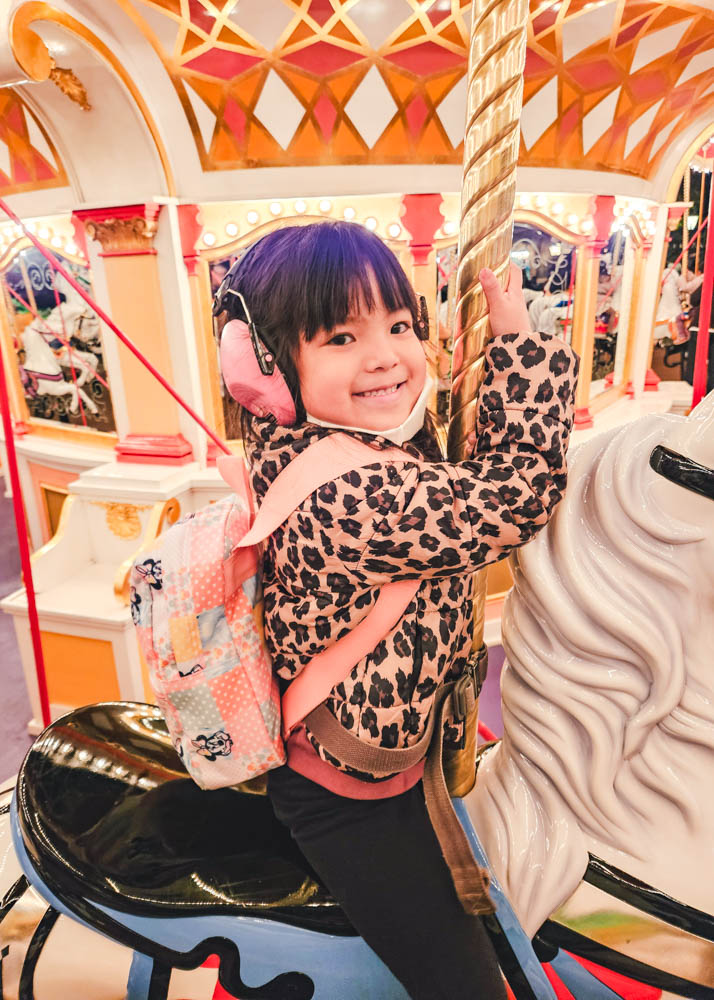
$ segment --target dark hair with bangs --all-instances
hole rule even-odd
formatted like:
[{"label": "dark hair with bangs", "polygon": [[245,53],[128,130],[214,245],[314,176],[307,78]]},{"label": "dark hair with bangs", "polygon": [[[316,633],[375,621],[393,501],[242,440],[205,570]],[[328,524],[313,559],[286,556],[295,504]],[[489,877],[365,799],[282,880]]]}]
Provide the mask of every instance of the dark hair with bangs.
[{"label": "dark hair with bangs", "polygon": [[[413,289],[397,258],[380,238],[357,223],[326,221],[300,226],[277,228],[253,244],[242,257],[230,282],[230,287],[243,295],[260,337],[273,353],[295,399],[298,423],[306,418],[301,397],[296,362],[301,337],[309,342],[321,330],[332,330],[363,305],[370,311],[375,307],[375,287],[387,311],[409,310],[416,328],[419,319],[417,300]],[[240,426],[244,440],[253,436],[252,415],[240,406]],[[239,300],[229,294],[226,298],[227,319],[244,318]]]}]

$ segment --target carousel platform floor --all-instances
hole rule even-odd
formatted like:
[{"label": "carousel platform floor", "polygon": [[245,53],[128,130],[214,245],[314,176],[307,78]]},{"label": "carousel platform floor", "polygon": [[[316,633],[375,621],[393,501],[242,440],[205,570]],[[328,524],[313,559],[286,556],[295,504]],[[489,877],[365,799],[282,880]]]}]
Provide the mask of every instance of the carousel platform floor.
[{"label": "carousel platform floor", "polygon": [[[21,762],[31,742],[26,726],[32,714],[26,690],[20,657],[12,618],[0,612],[0,690],[1,694],[0,721],[0,782],[4,782],[18,771]],[[0,495],[0,598],[21,586],[20,562],[11,499]]]}]

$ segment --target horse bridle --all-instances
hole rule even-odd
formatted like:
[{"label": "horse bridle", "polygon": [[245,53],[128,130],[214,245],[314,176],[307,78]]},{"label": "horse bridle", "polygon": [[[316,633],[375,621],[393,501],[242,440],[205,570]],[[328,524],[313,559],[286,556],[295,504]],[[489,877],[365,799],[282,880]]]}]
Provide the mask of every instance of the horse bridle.
[{"label": "horse bridle", "polygon": [[710,499],[714,499],[714,470],[700,464],[688,457],[659,445],[654,448],[650,456],[649,464],[654,471],[668,480],[689,490]]}]

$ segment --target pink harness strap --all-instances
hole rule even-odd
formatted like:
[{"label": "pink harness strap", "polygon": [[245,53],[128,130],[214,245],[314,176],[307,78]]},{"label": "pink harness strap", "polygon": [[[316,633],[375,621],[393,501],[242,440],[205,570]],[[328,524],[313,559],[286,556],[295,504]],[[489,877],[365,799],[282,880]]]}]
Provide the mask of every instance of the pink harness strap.
[{"label": "pink harness strap", "polygon": [[238,544],[242,547],[257,544],[270,536],[302,502],[321,486],[353,470],[384,460],[398,461],[413,460],[400,449],[393,448],[378,450],[345,434],[339,433],[323,438],[311,445],[293,460],[278,476],[271,485],[261,505],[251,529]]},{"label": "pink harness strap", "polygon": [[318,705],[328,697],[333,687],[345,679],[356,664],[372,651],[399,621],[421,584],[422,580],[404,580],[385,585],[380,590],[377,600],[367,615],[344,636],[315,656],[296,679],[292,681],[282,699],[282,727],[285,740],[294,728]]},{"label": "pink harness strap", "polygon": [[[321,486],[353,470],[381,461],[417,461],[398,448],[376,449],[347,435],[339,433],[320,439],[291,461],[270,486],[251,528],[234,550],[225,565],[227,582],[233,575],[233,564],[245,555],[240,550],[266,540],[301,503]],[[282,699],[283,732],[285,739],[299,722],[327,697],[334,686],[346,678],[355,665],[373,650],[398,622],[419,588],[421,579],[397,581],[383,586],[375,603],[366,616],[343,637],[314,657],[291,684]],[[243,459],[226,457],[218,460],[219,473],[234,488],[245,483],[246,467]]]}]

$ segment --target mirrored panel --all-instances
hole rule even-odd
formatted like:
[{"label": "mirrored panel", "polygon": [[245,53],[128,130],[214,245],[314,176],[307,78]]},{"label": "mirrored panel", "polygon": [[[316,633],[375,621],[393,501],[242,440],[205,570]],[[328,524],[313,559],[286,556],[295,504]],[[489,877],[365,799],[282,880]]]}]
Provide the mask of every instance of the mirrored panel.
[{"label": "mirrored panel", "polygon": [[575,245],[529,223],[516,221],[514,228],[511,258],[522,271],[524,293],[533,330],[560,336],[570,342],[572,337],[575,267]]},{"label": "mirrored panel", "polygon": [[[44,256],[34,246],[18,251],[2,272],[2,284],[6,310],[23,393],[30,417],[107,432],[115,431],[115,422],[107,373],[99,318],[79,294],[62,276],[55,272]],[[86,266],[53,250],[59,261],[88,292],[92,294],[90,273]]]}]

